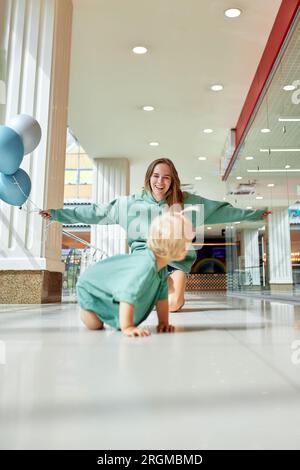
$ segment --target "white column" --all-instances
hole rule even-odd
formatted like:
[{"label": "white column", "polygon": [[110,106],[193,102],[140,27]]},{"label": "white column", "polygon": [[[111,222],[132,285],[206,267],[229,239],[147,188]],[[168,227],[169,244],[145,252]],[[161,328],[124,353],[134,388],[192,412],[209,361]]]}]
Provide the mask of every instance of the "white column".
[{"label": "white column", "polygon": [[[21,113],[32,115],[39,121],[42,129],[42,139],[36,150],[30,155],[25,156],[21,166],[30,176],[32,183],[31,199],[39,208],[62,207],[63,203],[66,135],[72,17],[72,0],[2,0],[0,8],[0,16],[5,14],[4,26],[0,38],[2,42],[1,47],[4,51],[6,89],[5,122],[15,115]],[[1,242],[0,261],[0,270],[43,270],[62,272],[64,268],[61,258],[61,228],[59,224],[52,224],[45,243],[42,218],[35,213],[21,211],[16,207],[0,202],[0,238]],[[34,209],[33,205],[29,203],[27,208]]]},{"label": "white column", "polygon": [[[107,203],[112,201],[116,198],[120,196],[129,194],[129,161],[125,158],[101,158],[94,160],[94,169],[93,200],[97,203]],[[110,256],[127,252],[126,232],[118,225],[93,225],[91,231],[91,243],[105,252]]]},{"label": "white column", "polygon": [[7,10],[9,6],[7,1],[0,0],[0,125],[3,125],[5,121],[5,115],[6,93],[6,54],[7,34],[6,19],[8,15]]},{"label": "white column", "polygon": [[245,284],[247,285],[260,286],[260,279],[259,256],[259,252],[258,229],[244,229],[242,233],[241,242],[242,240],[242,254],[244,258],[245,280]]},{"label": "white column", "polygon": [[272,290],[291,290],[293,285],[291,255],[291,248],[290,229],[288,209],[286,208],[278,208],[276,209],[272,209],[272,213],[268,218],[268,240],[269,262],[269,282]]},{"label": "white column", "polygon": [[225,230],[226,246],[226,260],[227,282],[227,289],[230,291],[234,291],[240,289],[240,278],[238,266],[238,261],[236,243],[237,239],[236,226],[235,225],[231,226],[226,226]]}]

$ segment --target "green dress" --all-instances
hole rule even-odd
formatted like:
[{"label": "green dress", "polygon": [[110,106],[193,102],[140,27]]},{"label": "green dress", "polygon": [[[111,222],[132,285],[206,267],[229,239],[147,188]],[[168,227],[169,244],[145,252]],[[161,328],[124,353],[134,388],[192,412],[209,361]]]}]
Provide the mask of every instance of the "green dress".
[{"label": "green dress", "polygon": [[105,323],[117,329],[120,329],[119,318],[119,302],[123,301],[128,303],[134,305],[134,325],[138,325],[146,319],[158,301],[168,299],[167,268],[162,268],[158,273],[156,265],[156,259],[154,253],[148,248],[145,249],[137,251],[130,255],[117,255],[107,259],[98,262],[87,269],[80,277],[77,284],[77,297],[79,305],[84,309],[95,312],[100,319]]},{"label": "green dress", "polygon": [[[88,224],[100,224],[104,225],[113,224],[120,224],[126,231],[131,252],[145,248],[148,236],[149,224],[154,217],[161,214],[166,209],[166,201],[164,200],[157,202],[150,192],[143,191],[140,193],[127,196],[122,196],[106,204],[93,204],[89,206],[79,206],[72,209],[51,209],[51,219],[67,224],[83,223]],[[226,202],[210,200],[188,192],[183,192],[184,198],[184,205],[202,205],[204,213],[204,224],[228,223],[239,221],[256,221],[261,219],[265,210],[248,210],[236,208]],[[184,260],[176,262],[168,263],[174,268],[189,273],[196,258],[196,253],[194,249],[191,249]],[[191,213],[192,220],[195,214]]]}]

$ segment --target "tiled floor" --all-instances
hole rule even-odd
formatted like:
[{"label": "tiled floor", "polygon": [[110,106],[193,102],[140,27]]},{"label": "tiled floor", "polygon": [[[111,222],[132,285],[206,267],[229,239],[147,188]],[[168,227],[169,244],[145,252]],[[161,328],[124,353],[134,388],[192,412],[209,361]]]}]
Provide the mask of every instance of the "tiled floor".
[{"label": "tiled floor", "polygon": [[296,305],[249,298],[242,299],[190,294],[183,313],[172,314],[172,322],[176,325],[177,333],[156,335],[155,330],[155,312],[146,320],[153,334],[147,338],[127,338],[109,328],[104,331],[87,331],[79,322],[77,304],[30,306],[0,306],[0,448],[39,449],[179,449],[300,448],[300,304]]}]

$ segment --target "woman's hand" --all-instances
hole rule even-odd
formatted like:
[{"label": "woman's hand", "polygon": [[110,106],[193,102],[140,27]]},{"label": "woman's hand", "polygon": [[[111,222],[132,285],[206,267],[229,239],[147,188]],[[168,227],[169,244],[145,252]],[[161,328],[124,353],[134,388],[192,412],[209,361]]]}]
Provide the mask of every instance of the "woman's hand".
[{"label": "woman's hand", "polygon": [[122,331],[125,336],[134,337],[145,337],[150,335],[150,333],[147,329],[135,327],[136,326],[131,326],[123,329],[122,330]]},{"label": "woman's hand", "polygon": [[268,217],[268,215],[272,214],[272,211],[265,211],[262,215],[262,219],[264,219]]},{"label": "woman's hand", "polygon": [[48,210],[42,210],[39,212],[39,216],[40,214],[42,218],[47,220],[51,219],[51,211],[50,209]]},{"label": "woman's hand", "polygon": [[174,326],[167,323],[159,323],[159,325],[157,327],[157,332],[159,333],[163,333],[165,332],[170,333],[175,331],[175,327]]}]

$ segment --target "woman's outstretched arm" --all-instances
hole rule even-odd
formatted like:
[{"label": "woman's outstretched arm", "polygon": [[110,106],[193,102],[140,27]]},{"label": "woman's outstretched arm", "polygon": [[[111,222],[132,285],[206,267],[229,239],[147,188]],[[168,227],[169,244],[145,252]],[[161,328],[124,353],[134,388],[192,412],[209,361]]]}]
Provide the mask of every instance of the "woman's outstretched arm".
[{"label": "woman's outstretched arm", "polygon": [[52,209],[48,209],[40,212],[40,215],[47,220],[52,220],[67,224],[85,223],[86,224],[100,224],[107,225],[119,223],[119,199],[116,199],[106,204],[95,204],[78,206],[74,208]]}]

